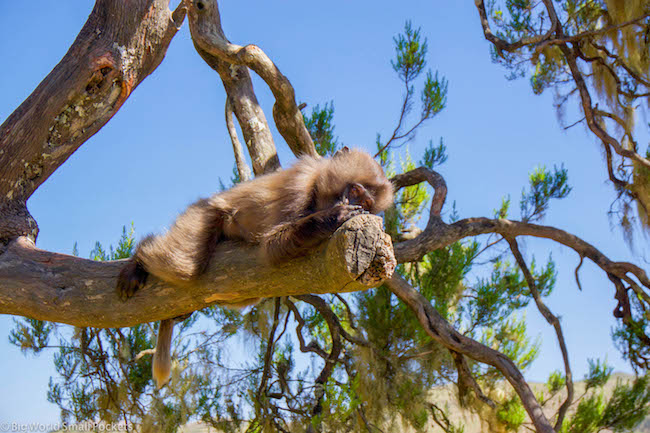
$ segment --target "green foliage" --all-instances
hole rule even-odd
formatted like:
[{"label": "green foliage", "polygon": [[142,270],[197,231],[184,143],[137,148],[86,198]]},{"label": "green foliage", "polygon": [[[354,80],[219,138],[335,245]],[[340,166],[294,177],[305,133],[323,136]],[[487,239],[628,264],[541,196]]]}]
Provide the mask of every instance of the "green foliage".
[{"label": "green foliage", "polygon": [[48,322],[27,318],[23,318],[19,320],[14,319],[14,329],[10,330],[9,341],[10,343],[20,348],[22,352],[30,352],[37,354],[47,347],[50,335],[54,328],[54,324]]},{"label": "green foliage", "polygon": [[618,379],[610,397],[606,399],[602,390],[606,383],[610,380],[612,368],[598,360],[589,360],[589,371],[585,378],[585,389],[586,397],[581,399],[575,413],[565,421],[561,433],[583,433],[598,432],[605,429],[615,432],[631,432],[647,417],[650,410],[650,378],[646,375],[629,382]]},{"label": "green foliage", "polygon": [[376,135],[375,144],[376,148],[376,152],[375,158],[378,158],[380,164],[386,172],[387,176],[390,174],[386,171],[388,165],[390,161],[388,147],[384,144],[382,142],[381,138],[381,134],[377,133]]},{"label": "green foliage", "polygon": [[403,34],[399,34],[393,38],[395,46],[396,56],[395,60],[391,61],[393,68],[403,82],[409,82],[416,78],[423,70],[426,64],[426,55],[428,48],[426,37],[423,41],[421,38],[421,28],[413,29],[411,22],[407,21],[405,25]]},{"label": "green foliage", "polygon": [[[648,343],[648,331],[650,328],[650,321],[643,316],[639,316],[636,320],[632,318],[627,323],[619,325],[613,329],[612,338],[616,346],[625,359],[629,360],[633,368],[637,369],[647,370],[650,366],[650,346]],[[630,297],[630,302],[638,308],[638,300],[634,297]]]},{"label": "green foliage", "polygon": [[558,168],[554,166],[553,173],[542,166],[534,171],[529,177],[529,183],[530,191],[523,190],[520,202],[521,216],[523,221],[527,221],[531,222],[541,220],[548,209],[549,203],[552,198],[561,199],[567,197],[572,188],[568,185],[568,172],[564,167]]},{"label": "green foliage", "polygon": [[334,133],[335,126],[333,122],[334,110],[334,105],[332,100],[321,108],[318,104],[312,109],[311,116],[304,115],[304,121],[314,143],[317,152],[322,156],[331,156],[338,150],[339,146],[338,139]]},{"label": "green foliage", "polygon": [[[144,432],[174,432],[185,422],[197,420],[224,432],[327,431],[424,431],[436,424],[448,433],[461,433],[464,429],[431,401],[431,387],[457,382],[459,374],[453,356],[426,333],[415,315],[385,285],[369,291],[325,296],[326,307],[290,298],[264,301],[242,314],[217,307],[204,309],[175,328],[173,380],[161,390],[153,388],[150,350],[155,344],[155,325],[145,324],[123,329],[64,329],[54,333],[52,324],[27,319],[17,323],[9,339],[24,351],[40,352],[55,337],[59,348],[53,359],[59,377],[50,379],[47,399],[60,407],[63,420],[125,420]],[[521,312],[532,300],[527,283],[506,254],[494,248],[500,238],[458,241],[397,267],[397,272],[418,290],[454,328],[511,358],[517,367],[524,372],[538,355],[539,341],[531,341]],[[396,129],[386,142],[377,134],[377,157],[388,175],[415,169],[414,161],[431,170],[447,161],[447,148],[441,138],[437,146],[430,139],[423,153],[412,158],[407,151],[396,157],[389,146],[409,143],[423,122],[436,116],[446,106],[448,82],[436,72],[426,71],[427,39],[407,21],[403,32],[394,38],[395,58],[391,63],[405,89]],[[619,383],[607,402],[601,391],[612,370],[600,361],[590,361],[585,394],[579,397],[575,413],[565,420],[562,432],[586,432],[606,428],[616,431],[631,430],[647,413],[650,396],[646,376],[631,384]],[[496,405],[495,410],[477,398],[464,398],[462,403],[494,423],[489,429],[516,431],[528,419],[517,395],[502,396],[504,378],[495,368],[467,360],[470,372]],[[543,219],[553,198],[565,198],[569,193],[567,170],[562,167],[550,170],[540,167],[530,175],[528,188],[522,192],[520,204],[522,220],[530,222]],[[385,212],[386,232],[399,241],[418,233],[432,193],[426,184],[405,187],[397,193],[395,206]],[[501,11],[492,6],[491,15],[501,38],[513,41],[539,33],[539,4],[523,0],[506,0]],[[340,145],[335,133],[333,102],[315,106],[304,118],[319,155],[333,155]],[[531,80],[536,94],[553,85],[566,73],[556,48],[551,47],[534,56]],[[615,333],[627,357],[649,360],[643,332],[647,325],[644,319]],[[131,256],[134,246],[133,227],[124,230],[115,250],[96,244],[90,255],[95,260],[112,260]],[[532,258],[529,267],[541,296],[549,296],[556,283],[555,263],[550,259],[540,267]],[[591,2],[562,2],[578,27],[591,25],[594,18]],[[529,66],[520,61],[520,53],[494,53],[494,57],[522,75]],[[546,389],[553,396],[566,386],[566,376],[557,370],[549,376]],[[245,359],[237,363],[221,354],[232,350],[234,336]],[[494,216],[507,219],[512,200],[505,196]],[[421,80],[420,104],[412,121],[417,80]],[[454,202],[451,212],[442,217],[452,223],[460,219]],[[232,183],[241,181],[235,168]]]},{"label": "green foliage", "polygon": [[500,207],[499,208],[494,210],[494,214],[495,218],[504,219],[508,218],[508,213],[510,209],[511,201],[510,197],[508,196],[502,198],[502,202]]},{"label": "green foliage", "polygon": [[440,138],[439,145],[434,147],[432,139],[430,140],[428,146],[425,148],[423,157],[420,163],[421,165],[426,167],[432,169],[437,166],[445,163],[448,157],[446,147],[442,138]]},{"label": "green foliage", "polygon": [[233,165],[232,173],[230,179],[230,184],[228,185],[225,184],[221,177],[218,177],[218,182],[219,186],[218,188],[219,192],[222,192],[233,187],[235,185],[241,182],[241,177],[238,168],[235,162]]},{"label": "green foliage", "polygon": [[547,51],[539,57],[533,73],[531,74],[530,81],[533,93],[538,95],[544,92],[548,88],[553,86],[557,82],[558,78],[562,72],[560,65],[556,60],[560,54],[559,49],[555,48],[547,50]]},{"label": "green foliage", "polygon": [[431,71],[428,70],[421,96],[422,110],[421,115],[421,119],[429,119],[437,114],[445,108],[447,101],[448,82],[444,77],[440,78],[437,71],[434,76]]},{"label": "green foliage", "polygon": [[[533,343],[528,340],[526,321],[522,318],[512,317],[497,324],[492,328],[486,329],[483,335],[482,342],[488,346],[497,350],[509,357],[517,366],[521,370],[525,370],[537,357],[539,353],[540,340]],[[494,370],[490,372],[494,375]],[[491,366],[488,371],[492,370]]]},{"label": "green foliage", "polygon": [[557,370],[555,370],[550,374],[546,384],[548,389],[551,394],[555,394],[565,387],[566,383],[566,378],[564,374]]},{"label": "green foliage", "polygon": [[[388,157],[387,150],[391,145],[401,145],[413,139],[416,131],[425,121],[433,118],[445,108],[447,101],[448,83],[445,77],[441,77],[438,72],[427,71],[422,87],[420,98],[421,109],[419,118],[410,126],[406,126],[409,116],[413,109],[414,103],[415,87],[413,82],[420,77],[426,65],[426,57],[428,50],[427,38],[422,39],[420,28],[414,29],[410,21],[406,21],[403,33],[393,37],[396,55],[395,60],[390,61],[393,68],[404,85],[405,90],[398,122],[391,136],[386,142],[382,142],[381,135],[377,135],[376,144],[378,149],[377,153],[383,166],[386,162]],[[425,152],[424,165],[431,167],[437,163],[442,163],[446,157],[444,153],[445,148],[442,144],[436,149],[430,142],[429,149]]]},{"label": "green foliage", "polygon": [[505,426],[506,430],[516,432],[526,419],[526,413],[524,408],[519,399],[515,394],[511,398],[503,402],[497,410],[497,419]]},{"label": "green foliage", "polygon": [[527,287],[518,270],[506,263],[496,260],[490,278],[479,278],[476,284],[471,289],[471,296],[465,308],[472,326],[490,327],[510,316],[516,310],[523,308],[528,305],[530,299],[527,294]]},{"label": "green foliage", "polygon": [[599,426],[599,422],[602,416],[604,409],[603,397],[602,394],[595,394],[581,399],[575,412],[566,422],[562,429],[562,433],[593,433],[597,431]]},{"label": "green foliage", "polygon": [[[650,3],[646,0],[613,0],[603,1],[567,0],[552,2],[539,2],[507,0],[501,1],[493,0],[488,2],[488,23],[496,36],[513,45],[504,49],[497,44],[491,45],[492,60],[505,66],[508,72],[507,78],[514,79],[528,76],[534,94],[540,94],[548,89],[555,93],[555,105],[562,119],[568,104],[573,103],[584,112],[584,101],[590,100],[585,117],[567,122],[572,125],[591,119],[588,123],[589,129],[609,150],[606,158],[608,175],[617,193],[617,199],[611,207],[610,213],[620,225],[625,239],[631,246],[633,230],[639,222],[646,231],[650,223],[646,212],[650,207],[650,184],[644,165],[614,149],[620,147],[642,156],[644,151],[639,146],[647,132],[635,126],[639,109],[646,105],[650,84],[650,17],[648,13]],[[557,28],[551,28],[553,21],[548,9],[549,4],[557,18]],[[562,44],[559,39],[571,40]]]},{"label": "green foliage", "polygon": [[595,388],[602,388],[609,379],[610,379],[613,368],[609,366],[605,363],[598,359],[594,360],[588,358],[588,364],[589,368],[588,372],[585,376],[585,385],[587,390]]},{"label": "green foliage", "polygon": [[607,428],[615,432],[624,432],[631,431],[646,418],[650,410],[650,377],[646,376],[637,378],[632,384],[623,383],[619,380],[603,412],[600,422],[600,426]]},{"label": "green foliage", "polygon": [[467,243],[457,242],[449,246],[433,251],[425,255],[421,261],[415,266],[411,266],[407,276],[410,282],[419,288],[421,294],[434,303],[435,307],[443,317],[448,317],[450,313],[454,311],[461,295],[465,289],[463,282],[472,267],[472,262],[478,251],[479,245],[476,241]]},{"label": "green foliage", "polygon": [[[430,195],[425,184],[418,184],[402,188],[396,197],[396,201],[399,205],[397,208],[399,215],[400,224],[401,228],[405,228],[417,222],[430,197]],[[406,152],[405,158],[401,165],[402,172],[406,172],[417,168],[411,159],[410,154]]]}]

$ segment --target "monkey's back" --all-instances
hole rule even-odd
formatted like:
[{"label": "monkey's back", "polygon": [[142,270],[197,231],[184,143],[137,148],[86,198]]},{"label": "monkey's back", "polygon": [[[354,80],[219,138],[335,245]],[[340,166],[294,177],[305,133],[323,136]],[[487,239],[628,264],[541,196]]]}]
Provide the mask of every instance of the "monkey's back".
[{"label": "monkey's back", "polygon": [[347,185],[357,183],[365,185],[372,193],[376,200],[375,208],[384,210],[392,201],[392,186],[386,178],[380,165],[368,153],[352,150],[348,151],[330,158],[301,157],[291,168],[258,177],[250,181],[238,184],[231,189],[218,194],[210,199],[220,201],[220,208],[228,209],[231,217],[225,222],[224,233],[227,238],[238,238],[250,242],[258,242],[262,236],[278,225],[294,221],[307,215],[333,206],[340,198]]},{"label": "monkey's back", "polygon": [[232,213],[231,218],[224,228],[226,236],[230,238],[239,238],[251,242],[256,242],[272,228],[280,224],[294,220],[307,212],[313,199],[313,189],[318,175],[329,160],[304,157],[296,162],[291,168],[261,176],[239,184],[228,190],[215,195],[211,200],[218,200],[227,203]]}]

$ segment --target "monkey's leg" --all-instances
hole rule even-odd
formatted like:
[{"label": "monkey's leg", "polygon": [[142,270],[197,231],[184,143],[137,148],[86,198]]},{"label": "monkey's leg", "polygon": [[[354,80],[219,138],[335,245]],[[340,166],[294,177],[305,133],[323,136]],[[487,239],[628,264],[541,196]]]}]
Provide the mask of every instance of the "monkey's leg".
[{"label": "monkey's leg", "polygon": [[333,234],[343,223],[354,216],[369,213],[360,206],[341,204],[328,209],[311,214],[296,221],[286,223],[278,226],[264,236],[262,244],[266,257],[271,263],[276,264],[288,259],[304,255]]},{"label": "monkey's leg", "polygon": [[189,207],[175,222],[168,232],[160,235],[151,235],[145,238],[140,242],[132,259],[122,270],[118,279],[117,290],[122,299],[126,299],[131,296],[146,282],[147,277],[150,273],[162,280],[178,286],[186,285],[197,279],[204,271],[208,264],[216,245],[223,237],[224,222],[232,212],[229,207],[218,195],[208,199],[200,200]]}]

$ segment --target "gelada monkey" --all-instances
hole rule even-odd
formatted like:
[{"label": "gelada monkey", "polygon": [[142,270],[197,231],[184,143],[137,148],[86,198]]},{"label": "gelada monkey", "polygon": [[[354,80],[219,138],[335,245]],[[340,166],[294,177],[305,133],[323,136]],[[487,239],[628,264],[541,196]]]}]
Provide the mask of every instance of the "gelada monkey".
[{"label": "gelada monkey", "polygon": [[[291,168],[261,176],[193,204],[180,215],[167,233],[145,237],[138,245],[134,255],[120,273],[116,290],[124,301],[144,285],[149,274],[181,289],[203,284],[199,278],[209,265],[216,244],[224,240],[239,240],[258,245],[264,258],[273,265],[305,254],[329,237],[343,223],[354,216],[366,213],[379,213],[391,205],[393,200],[393,188],[379,164],[366,152],[344,148],[329,159],[302,157]],[[153,375],[159,388],[168,381],[171,369],[170,348],[174,319],[161,321],[153,364]],[[255,303],[257,298],[235,305],[240,307]]]}]

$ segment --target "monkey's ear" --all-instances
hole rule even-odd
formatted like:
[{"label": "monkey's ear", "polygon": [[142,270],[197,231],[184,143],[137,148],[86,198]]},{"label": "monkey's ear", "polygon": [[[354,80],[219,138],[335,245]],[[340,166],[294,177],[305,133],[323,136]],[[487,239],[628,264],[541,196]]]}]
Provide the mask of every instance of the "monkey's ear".
[{"label": "monkey's ear", "polygon": [[335,158],[341,156],[350,152],[350,149],[346,146],[344,146],[336,152],[333,156]]}]

